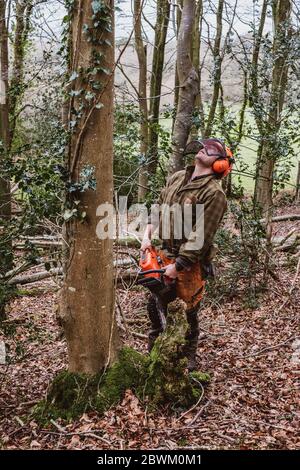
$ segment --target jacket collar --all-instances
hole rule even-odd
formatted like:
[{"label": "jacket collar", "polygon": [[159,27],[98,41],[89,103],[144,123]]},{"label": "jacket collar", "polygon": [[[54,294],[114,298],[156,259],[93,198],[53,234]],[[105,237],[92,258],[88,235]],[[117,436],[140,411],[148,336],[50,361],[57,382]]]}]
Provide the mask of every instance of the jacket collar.
[{"label": "jacket collar", "polygon": [[193,181],[189,182],[192,175],[194,171],[195,167],[194,165],[187,165],[185,169],[184,180],[183,178],[182,186],[180,187],[178,192],[181,191],[192,189],[198,189],[206,185],[211,179],[215,179],[215,175],[213,174],[208,175],[204,175],[200,178]]}]

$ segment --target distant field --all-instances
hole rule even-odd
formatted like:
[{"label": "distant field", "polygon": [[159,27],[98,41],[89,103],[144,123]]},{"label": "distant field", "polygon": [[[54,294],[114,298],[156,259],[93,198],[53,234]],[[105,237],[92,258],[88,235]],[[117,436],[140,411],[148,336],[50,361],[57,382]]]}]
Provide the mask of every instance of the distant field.
[{"label": "distant field", "polygon": [[[254,188],[254,181],[251,176],[241,175],[243,174],[238,175],[237,173],[240,167],[239,161],[247,165],[247,173],[254,174],[255,168],[255,164],[257,156],[257,143],[253,140],[248,138],[243,140],[242,144],[240,147],[240,154],[236,160],[235,171],[233,174],[233,180],[237,183],[240,177],[243,186],[248,193],[252,192]],[[291,172],[289,183],[292,185],[286,185],[286,189],[292,189],[296,182],[298,163],[300,160],[300,150],[298,145],[298,152],[295,157],[293,157],[293,165]],[[172,119],[162,119],[161,123],[165,129],[170,130],[172,122]]]}]

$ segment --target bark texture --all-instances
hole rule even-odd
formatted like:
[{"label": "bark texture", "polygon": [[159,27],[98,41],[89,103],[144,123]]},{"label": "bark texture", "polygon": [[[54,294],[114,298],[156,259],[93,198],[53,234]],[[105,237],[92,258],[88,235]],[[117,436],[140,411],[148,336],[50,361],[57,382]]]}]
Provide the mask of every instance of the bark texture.
[{"label": "bark texture", "polygon": [[280,129],[281,123],[281,118],[288,81],[289,61],[289,42],[291,31],[289,25],[291,10],[291,4],[290,0],[277,0],[273,6],[274,35],[273,50],[274,59],[272,73],[272,81],[269,105],[268,108],[268,119],[264,131],[264,138],[258,162],[258,176],[255,190],[256,202],[266,211],[272,204],[273,177],[274,167],[278,156],[276,153],[276,137]]},{"label": "bark texture", "polygon": [[[96,374],[116,359],[117,353],[117,334],[114,314],[113,239],[100,240],[96,234],[96,227],[99,220],[96,214],[97,208],[100,204],[113,202],[112,140],[113,136],[113,77],[114,55],[113,32],[100,31],[101,38],[108,41],[102,45],[89,41],[87,35],[82,33],[82,25],[85,24],[92,28],[92,0],[81,0],[76,3],[73,14],[72,29],[72,42],[73,46],[72,67],[73,71],[89,68],[94,63],[95,52],[103,55],[106,73],[98,72],[97,77],[102,86],[97,99],[101,97],[102,109],[91,104],[82,117],[71,141],[69,159],[72,180],[78,181],[80,172],[86,164],[94,166],[97,187],[95,191],[89,190],[80,193],[80,206],[86,213],[86,219],[84,223],[75,219],[66,224],[66,233],[69,250],[64,285],[62,290],[60,314],[67,338],[70,371],[91,374]],[[79,77],[75,83],[75,90],[85,86],[85,82]],[[113,1],[105,3],[111,7],[111,15],[113,15]],[[74,101],[75,108],[79,106],[77,97]]]},{"label": "bark texture", "polygon": [[153,53],[151,78],[150,83],[150,113],[149,118],[150,122],[149,137],[149,166],[148,164],[149,173],[155,174],[158,162],[158,135],[157,126],[159,122],[160,102],[164,61],[165,46],[169,20],[170,10],[170,4],[169,0],[157,0],[157,16],[155,30],[154,48]]},{"label": "bark texture", "polygon": [[[142,25],[141,21],[142,7],[141,0],[134,0],[134,22],[135,46],[138,58],[139,68],[138,98],[139,102],[139,108],[141,117],[140,130],[140,137],[141,141],[140,146],[140,154],[146,159],[148,152],[148,140],[149,136],[148,129],[148,115],[147,92],[147,46],[144,44],[142,36]],[[147,193],[148,179],[148,170],[145,164],[140,167],[139,174],[138,202],[143,202]]]},{"label": "bark texture", "polygon": [[[8,79],[8,69],[9,65],[8,58],[8,34],[6,22],[6,1],[0,0],[0,158],[5,158],[9,150],[9,97],[8,92],[9,88]],[[0,176],[0,222],[6,225],[11,220],[11,204],[10,181]],[[11,251],[11,242],[9,234],[4,229],[3,239],[1,240],[0,253],[0,273],[3,274],[11,268],[12,260],[9,254]]]},{"label": "bark texture", "polygon": [[192,122],[192,115],[196,97],[198,93],[199,79],[198,74],[193,65],[191,58],[191,52],[193,29],[195,10],[195,0],[184,0],[181,20],[178,38],[177,55],[177,68],[180,88],[179,91],[178,105],[173,134],[173,153],[170,160],[169,175],[183,168],[184,164],[183,157],[183,153],[190,133]]}]

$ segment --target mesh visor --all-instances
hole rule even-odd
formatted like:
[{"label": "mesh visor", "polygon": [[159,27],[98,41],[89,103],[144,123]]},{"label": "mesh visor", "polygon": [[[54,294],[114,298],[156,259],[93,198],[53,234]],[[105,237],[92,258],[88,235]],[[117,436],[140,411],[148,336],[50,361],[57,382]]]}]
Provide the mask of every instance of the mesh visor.
[{"label": "mesh visor", "polygon": [[224,145],[220,140],[216,139],[204,139],[200,141],[202,142],[201,143],[206,152],[208,156],[221,157],[226,157],[226,150]]}]

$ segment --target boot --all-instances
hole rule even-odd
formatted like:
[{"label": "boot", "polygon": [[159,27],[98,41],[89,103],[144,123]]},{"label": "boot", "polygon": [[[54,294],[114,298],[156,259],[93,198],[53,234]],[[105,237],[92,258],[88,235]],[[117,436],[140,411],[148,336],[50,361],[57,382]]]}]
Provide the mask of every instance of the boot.
[{"label": "boot", "polygon": [[186,312],[186,315],[189,326],[189,329],[186,335],[186,344],[184,348],[184,353],[188,360],[187,369],[191,372],[197,368],[197,362],[196,357],[198,342],[199,331],[198,318],[198,308]]},{"label": "boot", "polygon": [[196,357],[198,342],[198,338],[197,338],[190,341],[188,342],[185,348],[185,355],[188,360],[187,367],[190,373],[191,372],[197,369],[197,362]]},{"label": "boot", "polygon": [[148,352],[150,353],[154,345],[155,341],[159,335],[163,330],[163,328],[161,324],[159,315],[157,307],[156,297],[152,294],[148,301],[147,310],[148,314],[151,324],[151,328],[149,332],[148,339]]}]

